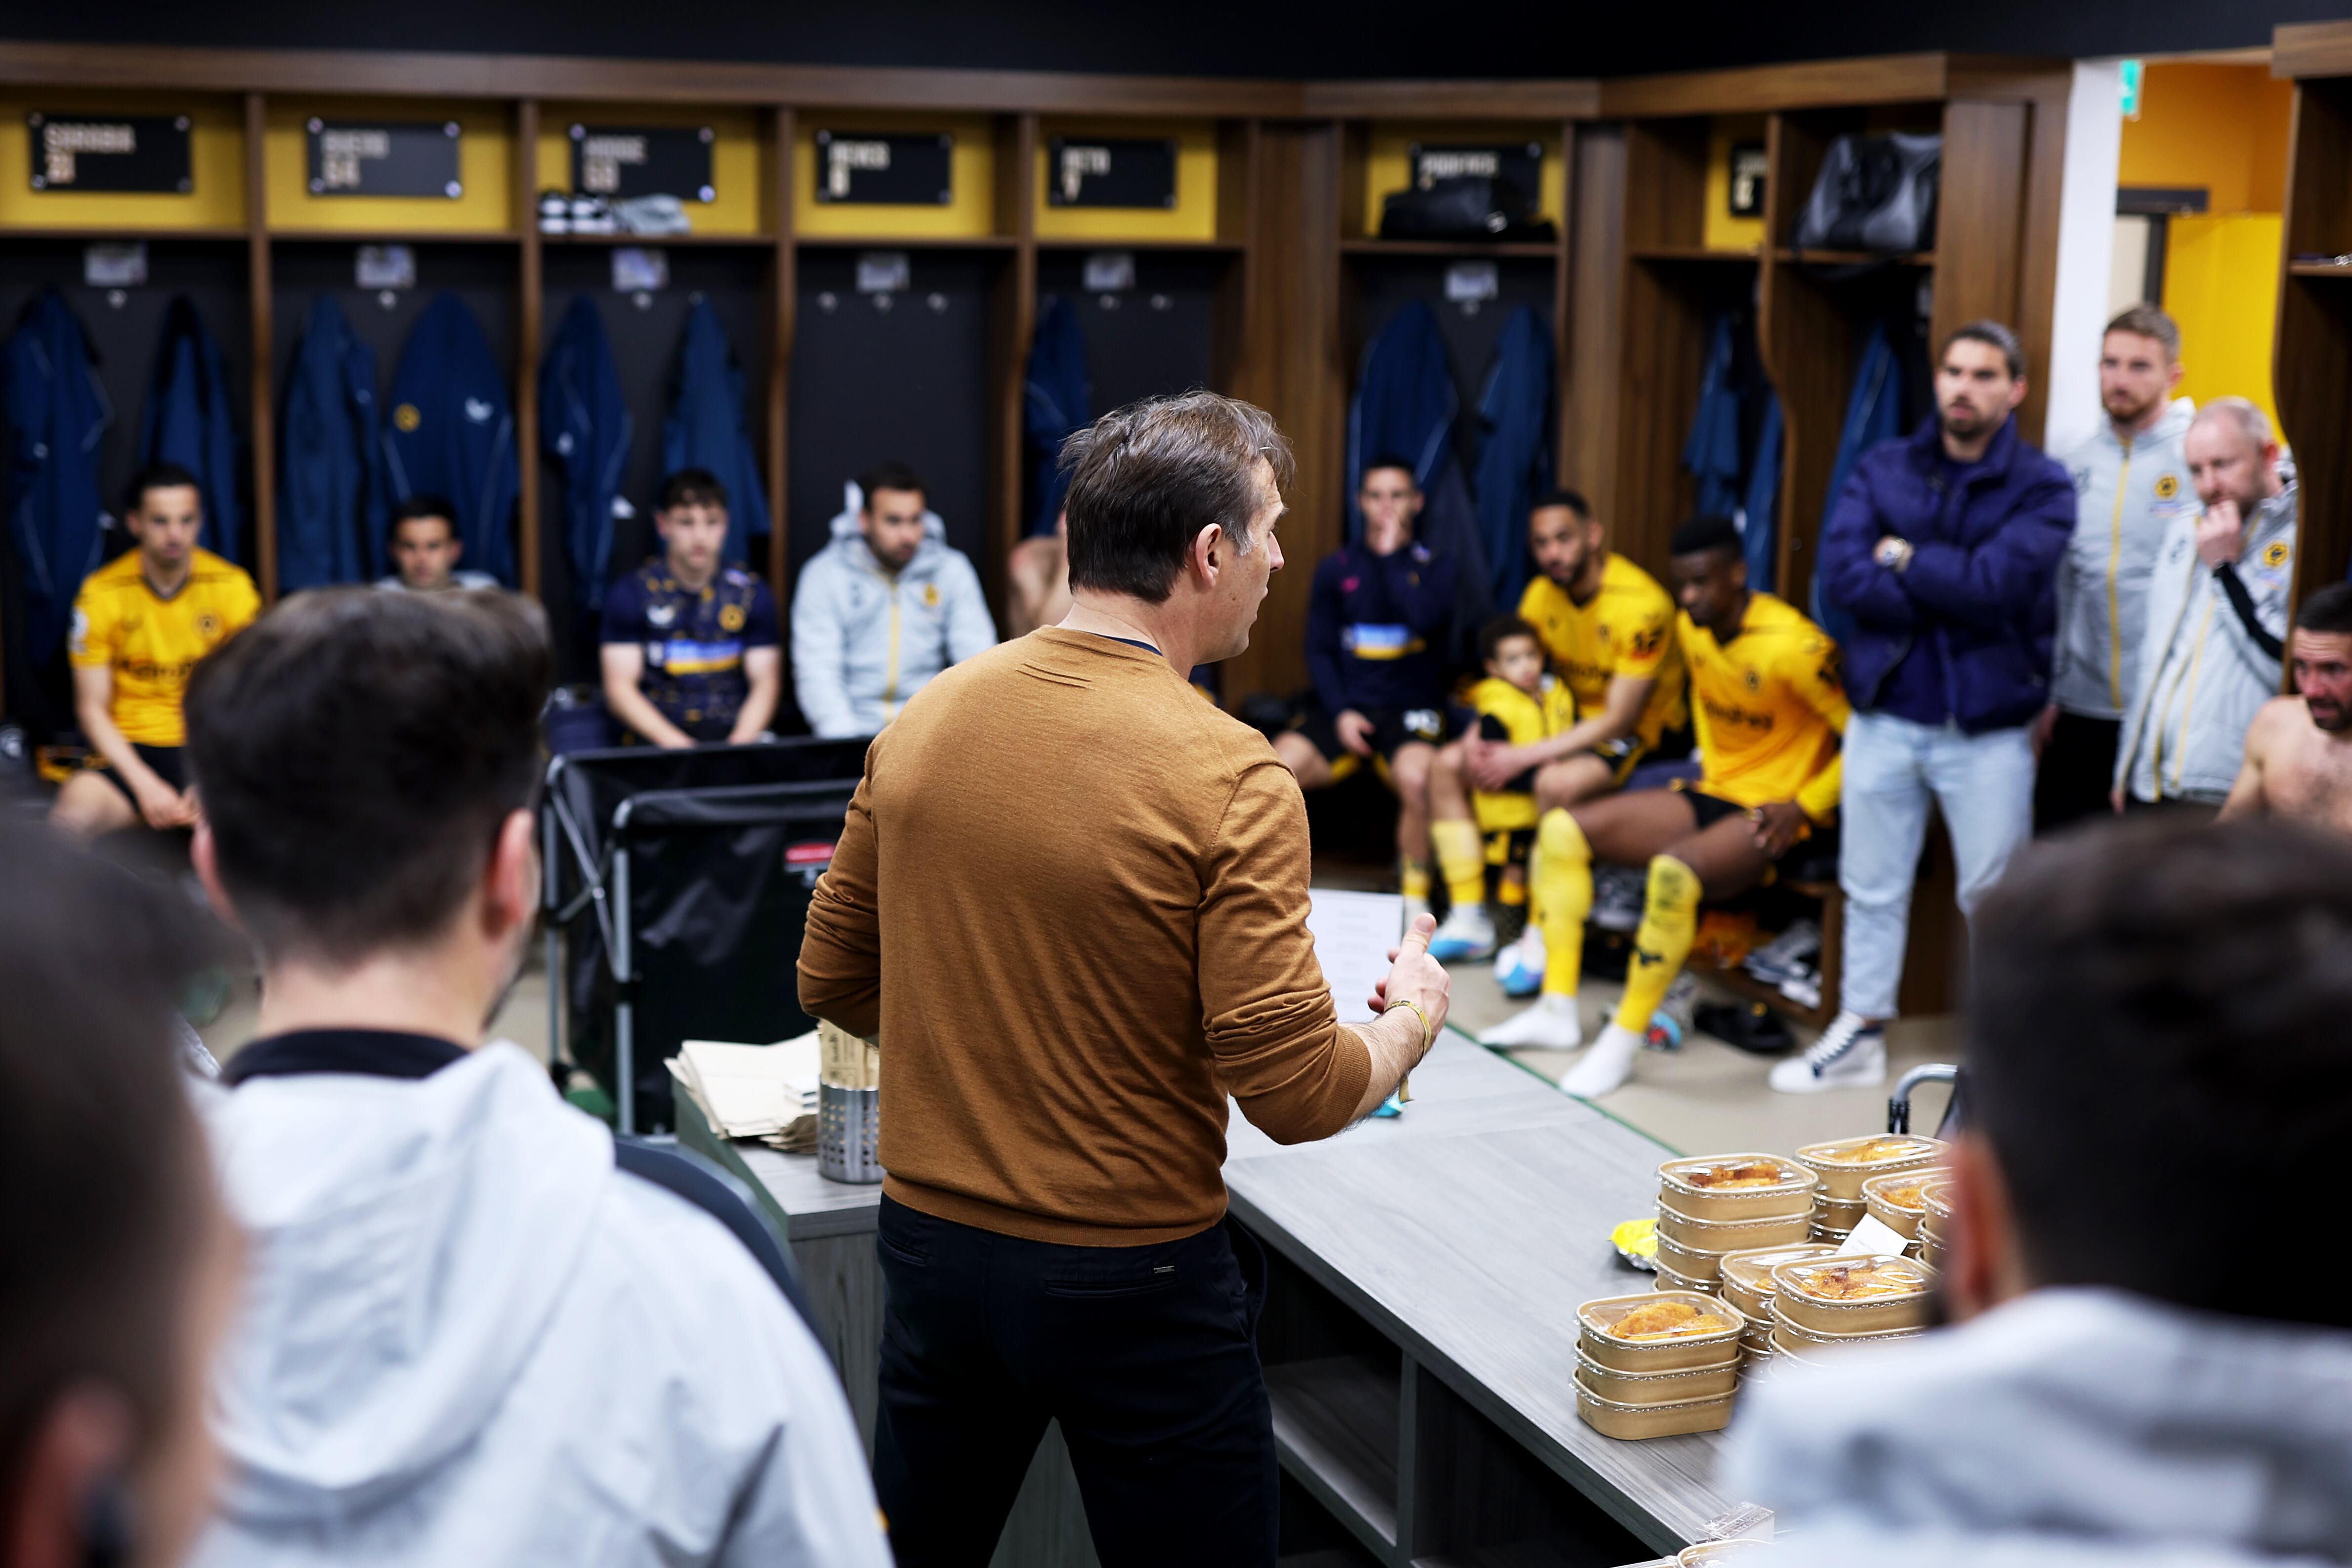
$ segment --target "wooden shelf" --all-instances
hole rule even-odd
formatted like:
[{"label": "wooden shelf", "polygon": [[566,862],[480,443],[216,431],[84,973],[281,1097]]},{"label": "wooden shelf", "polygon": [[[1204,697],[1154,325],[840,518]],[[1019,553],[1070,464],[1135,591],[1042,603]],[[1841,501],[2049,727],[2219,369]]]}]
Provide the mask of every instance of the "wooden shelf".
[{"label": "wooden shelf", "polygon": [[1012,250],[1019,247],[1020,240],[1002,236],[958,237],[863,237],[796,235],[794,244],[801,248],[841,249],[975,250]]},{"label": "wooden shelf", "polygon": [[539,238],[546,246],[665,247],[677,246],[758,247],[772,248],[778,243],[777,236],[770,235],[708,234],[690,233],[657,236],[627,234],[552,234],[541,232]]},{"label": "wooden shelf", "polygon": [[1782,247],[1774,248],[1773,256],[1780,261],[1811,265],[1848,266],[1887,264],[1932,268],[1936,263],[1936,252],[1886,253],[1861,251],[1807,249]]},{"label": "wooden shelf", "polygon": [[1725,263],[1754,265],[1761,260],[1761,250],[1729,250],[1696,246],[1661,245],[1629,248],[1628,254],[1634,259],[1647,261]]},{"label": "wooden shelf", "polygon": [[1273,1413],[1273,1427],[1282,1464],[1328,1510],[1377,1552],[1384,1553],[1396,1543],[1397,1459],[1401,1408],[1397,1364],[1360,1356],[1343,1355],[1267,1365],[1265,1375]]},{"label": "wooden shelf", "polygon": [[1215,254],[1240,254],[1244,247],[1240,242],[1222,240],[1130,240],[1108,238],[1089,239],[1037,239],[1036,246],[1041,252],[1073,253],[1090,253],[1108,250],[1143,253]]},{"label": "wooden shelf", "polygon": [[0,227],[0,242],[19,241],[116,242],[122,241],[168,242],[184,240],[215,242],[247,240],[249,234],[244,227],[213,226],[173,229],[134,227],[42,226],[33,227]]},{"label": "wooden shelf", "polygon": [[1560,249],[1556,242],[1505,241],[1501,242],[1398,240],[1371,239],[1342,239],[1339,248],[1344,256],[1388,256],[1466,259],[1493,258],[1557,259]]},{"label": "wooden shelf", "polygon": [[2287,268],[2289,276],[2314,279],[2352,279],[2352,264],[2339,264],[2311,262],[2292,262]]},{"label": "wooden shelf", "polygon": [[296,229],[270,229],[266,237],[274,244],[339,244],[360,245],[400,244],[412,245],[520,245],[522,237],[514,231],[432,231]]}]

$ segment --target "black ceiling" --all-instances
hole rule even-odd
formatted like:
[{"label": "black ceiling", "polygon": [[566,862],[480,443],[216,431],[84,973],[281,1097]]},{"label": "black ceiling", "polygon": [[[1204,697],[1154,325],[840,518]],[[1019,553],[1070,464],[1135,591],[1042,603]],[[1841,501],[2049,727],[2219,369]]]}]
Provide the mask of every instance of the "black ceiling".
[{"label": "black ceiling", "polygon": [[348,47],[1278,78],[1600,76],[1928,49],[2075,57],[2238,47],[2268,43],[2272,24],[2352,15],[2352,0],[1983,0],[1946,10],[1893,0],[1704,0],[1661,7],[1543,0],[1478,0],[1467,5],[1377,0],[1342,5],[1298,0],[1037,0],[1013,6],[953,0],[705,0],[687,6],[555,5],[531,0],[411,0],[402,5],[187,4],[183,0],[114,0],[102,6],[25,4],[0,26],[11,38],[291,48]]}]

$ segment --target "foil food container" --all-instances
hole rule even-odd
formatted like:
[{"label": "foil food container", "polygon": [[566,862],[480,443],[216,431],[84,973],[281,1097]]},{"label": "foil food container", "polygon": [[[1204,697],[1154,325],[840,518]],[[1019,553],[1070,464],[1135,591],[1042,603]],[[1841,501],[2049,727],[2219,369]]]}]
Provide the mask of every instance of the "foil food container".
[{"label": "foil food container", "polygon": [[[1738,1311],[1713,1297],[1696,1291],[1662,1290],[1590,1300],[1578,1308],[1579,1350],[1605,1367],[1630,1373],[1664,1373],[1722,1363],[1736,1354],[1736,1341],[1748,1323]],[[1664,1300],[1680,1300],[1692,1306],[1700,1314],[1719,1321],[1721,1328],[1652,1340],[1634,1340],[1616,1332],[1617,1325],[1637,1310]]]},{"label": "foil food container", "polygon": [[1823,1199],[1860,1204],[1863,1181],[1881,1173],[1933,1166],[1944,1157],[1945,1145],[1937,1140],[1911,1134],[1878,1134],[1811,1144],[1797,1150],[1796,1160],[1819,1177]]},{"label": "foil food container", "polygon": [[[1844,1256],[1785,1263],[1773,1269],[1775,1290],[1770,1309],[1776,1321],[1787,1321],[1808,1332],[1835,1336],[1884,1332],[1925,1327],[1930,1319],[1929,1272],[1916,1261],[1881,1255]],[[1885,1293],[1842,1298],[1831,1293],[1843,1283],[1885,1287]]]},{"label": "foil food container", "polygon": [[[1783,1156],[1745,1152],[1671,1160],[1659,1166],[1661,1204],[1696,1221],[1719,1221],[1806,1214],[1811,1206],[1816,1180],[1812,1172],[1798,1162]],[[1727,1181],[1750,1181],[1769,1171],[1775,1179],[1767,1184],[1733,1186]]]}]

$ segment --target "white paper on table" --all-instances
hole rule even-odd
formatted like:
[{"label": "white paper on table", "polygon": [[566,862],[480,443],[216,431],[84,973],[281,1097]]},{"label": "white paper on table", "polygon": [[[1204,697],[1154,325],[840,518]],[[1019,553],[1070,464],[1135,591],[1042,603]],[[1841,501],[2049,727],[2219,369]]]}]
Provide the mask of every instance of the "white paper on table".
[{"label": "white paper on table", "polygon": [[1836,1251],[1836,1255],[1873,1255],[1901,1256],[1910,1241],[1873,1215],[1865,1215]]},{"label": "white paper on table", "polygon": [[1368,1003],[1375,985],[1385,979],[1391,967],[1388,952],[1401,942],[1403,927],[1403,900],[1400,895],[1348,891],[1310,888],[1310,907],[1307,920],[1322,972],[1332,991],[1339,1022],[1362,1023],[1374,1016]]},{"label": "white paper on table", "polygon": [[683,1041],[678,1055],[685,1067],[681,1076],[728,1136],[752,1136],[780,1131],[802,1116],[813,1112],[816,1098],[819,1047],[814,1030],[802,1037],[765,1047],[697,1040]]}]

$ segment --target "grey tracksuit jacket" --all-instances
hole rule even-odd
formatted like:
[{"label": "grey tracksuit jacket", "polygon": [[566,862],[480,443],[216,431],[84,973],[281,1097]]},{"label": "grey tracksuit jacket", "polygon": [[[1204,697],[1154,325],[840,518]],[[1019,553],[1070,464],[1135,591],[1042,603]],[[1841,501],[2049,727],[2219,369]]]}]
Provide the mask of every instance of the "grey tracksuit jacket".
[{"label": "grey tracksuit jacket", "polygon": [[[2158,552],[2148,598],[2147,625],[2137,658],[2134,693],[2118,749],[2116,781],[2137,800],[2180,799],[2218,803],[2225,798],[2241,768],[2245,732],[2263,702],[2280,691],[2282,656],[2261,646],[2231,600],[2220,574],[2198,558],[2194,537],[2200,510],[2176,516]],[[2287,633],[2296,525],[2297,488],[2290,482],[2256,511],[2234,570],[2267,636],[2283,644]]]},{"label": "grey tracksuit jacket", "polygon": [[2200,510],[2182,447],[2195,412],[2191,399],[2175,399],[2156,426],[2125,443],[2104,419],[2095,435],[2060,457],[2074,481],[2078,516],[2058,578],[2059,637],[2053,674],[2053,700],[2062,710],[2088,718],[2120,720],[2133,694],[2137,655],[2146,623],[2147,596],[2158,551],[2173,519]]}]

